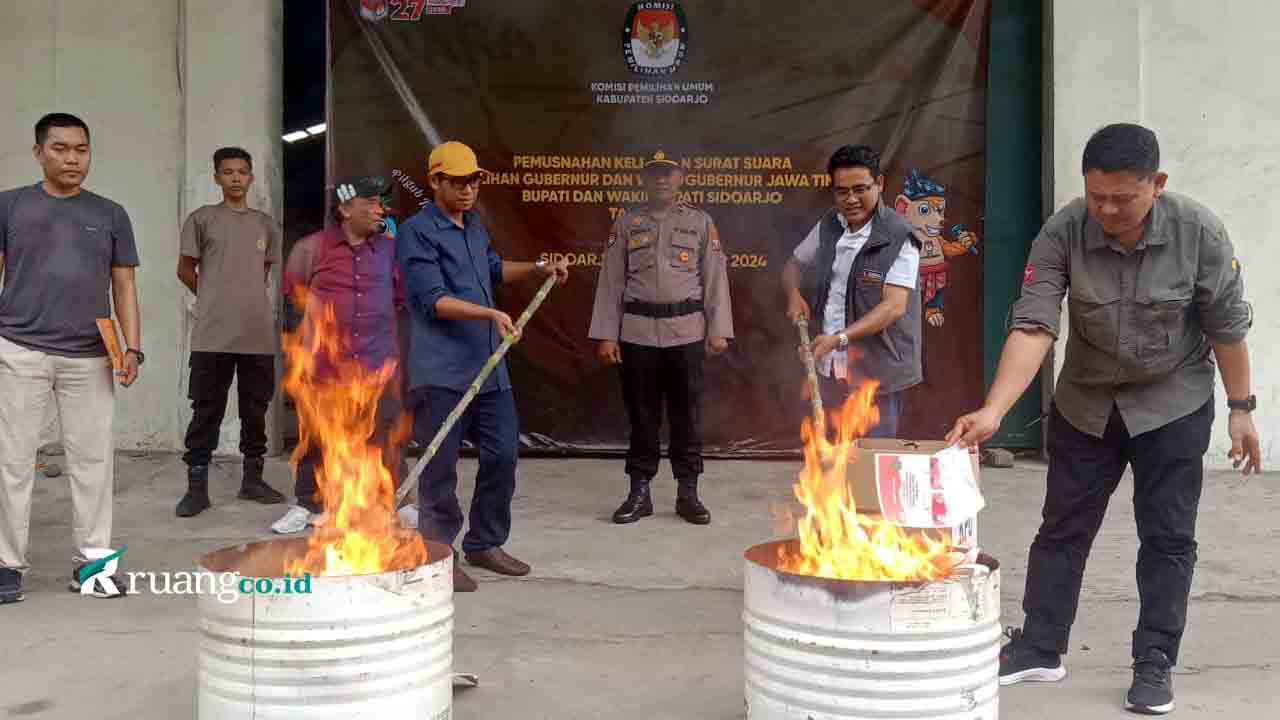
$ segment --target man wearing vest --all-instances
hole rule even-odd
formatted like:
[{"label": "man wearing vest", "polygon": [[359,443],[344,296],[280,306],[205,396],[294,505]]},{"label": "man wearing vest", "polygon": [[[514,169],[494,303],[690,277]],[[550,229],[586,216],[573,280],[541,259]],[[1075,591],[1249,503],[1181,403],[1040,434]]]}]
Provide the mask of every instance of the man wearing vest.
[{"label": "man wearing vest", "polygon": [[837,409],[867,379],[879,382],[875,399],[880,415],[879,423],[865,434],[869,437],[895,437],[905,390],[922,382],[920,335],[921,303],[917,283],[921,243],[905,220],[880,202],[884,182],[878,153],[867,146],[842,146],[831,157],[827,166],[836,203],[800,243],[782,271],[789,319],[816,319],[820,334],[811,342],[818,370],[819,391],[826,409]]}]

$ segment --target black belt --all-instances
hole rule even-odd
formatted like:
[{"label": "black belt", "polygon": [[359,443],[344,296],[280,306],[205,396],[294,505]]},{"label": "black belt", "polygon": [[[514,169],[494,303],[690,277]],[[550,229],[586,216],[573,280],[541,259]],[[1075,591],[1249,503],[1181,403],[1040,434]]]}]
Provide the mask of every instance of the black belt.
[{"label": "black belt", "polygon": [[703,311],[704,307],[703,301],[699,299],[691,299],[680,302],[663,304],[634,301],[625,301],[624,306],[625,313],[653,318],[673,318]]}]

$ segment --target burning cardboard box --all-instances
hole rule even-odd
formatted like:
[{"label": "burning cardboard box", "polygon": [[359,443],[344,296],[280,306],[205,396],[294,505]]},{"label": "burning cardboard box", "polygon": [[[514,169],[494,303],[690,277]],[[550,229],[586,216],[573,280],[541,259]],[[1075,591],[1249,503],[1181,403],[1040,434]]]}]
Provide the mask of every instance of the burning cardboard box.
[{"label": "burning cardboard box", "polygon": [[979,457],[976,453],[941,441],[859,438],[855,443],[857,459],[849,469],[848,478],[858,512],[882,517],[885,521],[906,528],[943,530],[950,533],[953,546],[969,548],[977,547],[977,514],[985,505],[980,489]]}]

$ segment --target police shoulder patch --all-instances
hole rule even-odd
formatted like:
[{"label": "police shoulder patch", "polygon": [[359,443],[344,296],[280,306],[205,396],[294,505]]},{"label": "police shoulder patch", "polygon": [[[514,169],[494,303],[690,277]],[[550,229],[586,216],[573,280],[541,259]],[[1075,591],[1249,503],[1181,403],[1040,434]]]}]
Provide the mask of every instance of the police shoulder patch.
[{"label": "police shoulder patch", "polygon": [[711,249],[717,252],[721,250],[721,244],[717,228],[714,223],[709,223],[708,242]]}]

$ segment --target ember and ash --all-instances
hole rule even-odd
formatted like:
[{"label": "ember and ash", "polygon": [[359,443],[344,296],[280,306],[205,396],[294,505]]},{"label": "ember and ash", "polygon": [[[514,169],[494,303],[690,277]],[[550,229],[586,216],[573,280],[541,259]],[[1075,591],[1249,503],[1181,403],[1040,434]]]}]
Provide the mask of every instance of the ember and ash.
[{"label": "ember and ash", "polygon": [[829,421],[837,432],[834,443],[813,428],[811,420],[806,417],[801,426],[805,462],[793,490],[802,507],[798,521],[789,516],[782,518],[797,529],[798,540],[778,545],[776,569],[795,574],[834,579],[864,581],[935,581],[945,578],[965,556],[953,550],[943,535],[929,531],[903,528],[876,517],[858,513],[848,478],[852,463],[860,461],[855,441],[878,423],[880,415],[874,399],[878,383],[870,380],[859,387]]},{"label": "ember and ash", "polygon": [[[383,463],[383,448],[371,439],[375,432],[378,401],[397,375],[393,360],[376,369],[366,368],[352,357],[345,333],[339,328],[331,305],[310,302],[302,290],[294,299],[298,307],[307,309],[298,330],[284,335],[283,344],[287,366],[283,386],[296,404],[301,439],[291,458],[294,464],[313,448],[319,448],[322,460],[317,467],[317,483],[327,518],[309,538],[305,555],[286,557],[284,571],[287,575],[363,575],[419,566],[428,563],[427,548],[418,533],[402,530],[395,509],[395,481]],[[408,423],[401,422],[396,430],[401,441],[408,435]]]}]

